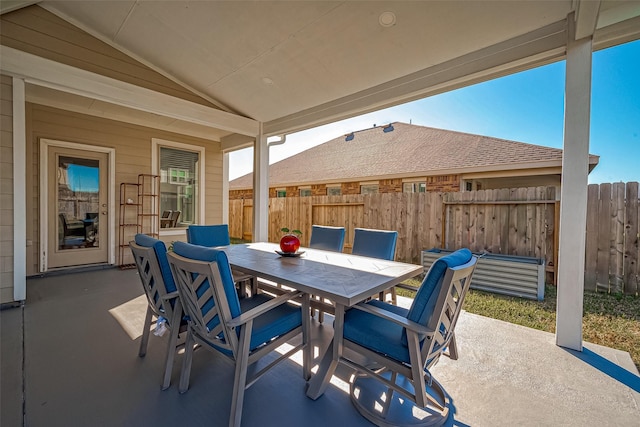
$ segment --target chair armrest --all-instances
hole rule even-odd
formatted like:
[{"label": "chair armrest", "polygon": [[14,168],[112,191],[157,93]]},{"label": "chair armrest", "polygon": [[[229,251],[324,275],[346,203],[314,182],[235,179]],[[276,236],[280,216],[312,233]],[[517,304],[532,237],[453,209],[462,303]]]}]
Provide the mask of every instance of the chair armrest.
[{"label": "chair armrest", "polygon": [[420,334],[431,335],[435,332],[433,330],[425,326],[389,311],[364,303],[360,303],[350,308],[353,309],[357,309],[385,319],[395,323],[407,329]]},{"label": "chair armrest", "polygon": [[179,296],[178,291],[174,291],[165,295],[161,298],[164,301],[168,301],[178,297]]},{"label": "chair armrest", "polygon": [[228,326],[233,327],[240,326],[250,321],[274,308],[302,295],[304,293],[300,291],[294,291],[281,295],[255,307],[248,311],[241,314],[227,323]]}]

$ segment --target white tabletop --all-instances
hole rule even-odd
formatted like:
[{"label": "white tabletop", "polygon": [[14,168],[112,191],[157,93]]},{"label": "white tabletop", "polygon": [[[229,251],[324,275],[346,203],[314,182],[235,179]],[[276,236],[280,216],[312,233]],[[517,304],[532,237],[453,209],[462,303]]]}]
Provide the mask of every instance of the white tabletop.
[{"label": "white tabletop", "polygon": [[286,285],[307,293],[327,298],[344,306],[351,306],[422,272],[422,266],[328,251],[306,248],[299,248],[305,253],[298,257],[284,257],[276,253],[279,248],[279,244],[260,242],[225,247],[230,263],[235,269]]}]

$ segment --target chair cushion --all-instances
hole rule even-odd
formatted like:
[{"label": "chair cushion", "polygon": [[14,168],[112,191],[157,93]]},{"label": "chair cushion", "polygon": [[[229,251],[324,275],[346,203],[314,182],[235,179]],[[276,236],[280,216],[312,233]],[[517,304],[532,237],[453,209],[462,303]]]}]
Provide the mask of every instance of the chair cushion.
[{"label": "chair cushion", "polygon": [[[301,308],[287,303],[279,306],[254,319],[250,345],[250,349],[253,350],[265,343],[302,325]],[[244,298],[240,301],[242,312],[246,312],[255,307],[272,299],[271,297],[265,294],[257,294],[250,298]]]},{"label": "chair cushion", "polygon": [[[463,265],[469,262],[473,256],[469,249],[464,248],[456,251],[450,254],[440,258],[433,263],[422,283],[416,295],[407,315],[407,319],[421,324],[426,326],[429,319],[434,309],[438,296],[438,292],[442,283],[447,268],[451,268]],[[402,338],[405,345],[407,344],[406,332]]]},{"label": "chair cushion", "polygon": [[[273,339],[285,334],[302,325],[301,308],[288,303],[279,306],[254,319],[250,344],[250,351],[254,350]],[[265,294],[256,294],[254,297],[240,299],[240,303],[243,313],[253,308],[273,298]],[[204,340],[212,347],[228,356],[232,356],[232,351],[217,345],[215,341],[210,341],[205,338]],[[217,336],[223,342],[225,341],[223,333]]]},{"label": "chair cushion", "polygon": [[[344,338],[365,347],[401,362],[410,363],[408,350],[405,337],[405,343],[403,343],[403,337],[405,332],[403,327],[395,323],[378,316],[356,309],[351,309],[346,311],[344,325]],[[403,317],[407,316],[408,310],[404,308],[400,307],[377,300],[372,300],[366,303],[366,304],[387,310]]]},{"label": "chair cushion", "polygon": [[153,248],[156,254],[164,283],[165,288],[168,294],[177,290],[170,268],[167,257],[167,250],[164,242],[144,234],[136,234],[135,239],[135,243],[142,247]]}]

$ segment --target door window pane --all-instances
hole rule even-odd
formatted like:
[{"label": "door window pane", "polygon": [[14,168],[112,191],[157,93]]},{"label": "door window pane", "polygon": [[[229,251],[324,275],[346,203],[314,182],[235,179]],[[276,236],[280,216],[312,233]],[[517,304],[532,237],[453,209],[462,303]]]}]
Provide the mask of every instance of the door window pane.
[{"label": "door window pane", "polygon": [[198,186],[199,166],[199,153],[191,151],[167,147],[159,147],[160,159],[160,175],[161,179],[160,190],[160,212],[170,212],[170,220],[161,221],[162,228],[184,226],[197,223],[196,213],[198,209],[198,198],[199,190]]},{"label": "door window pane", "polygon": [[57,202],[58,228],[58,250],[94,247],[99,247],[98,230],[98,215],[100,207],[99,194],[99,161],[94,159],[87,159],[64,156],[58,157],[57,174],[58,187]]}]

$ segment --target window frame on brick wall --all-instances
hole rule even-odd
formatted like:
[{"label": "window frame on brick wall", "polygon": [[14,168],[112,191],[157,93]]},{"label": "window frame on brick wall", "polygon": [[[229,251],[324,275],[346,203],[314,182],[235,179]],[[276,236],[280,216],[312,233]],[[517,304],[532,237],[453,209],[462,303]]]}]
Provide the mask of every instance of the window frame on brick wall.
[{"label": "window frame on brick wall", "polygon": [[306,187],[299,187],[298,192],[299,196],[302,197],[308,197],[312,196],[312,190],[310,186]]},{"label": "window frame on brick wall", "polygon": [[337,196],[342,195],[342,188],[339,184],[338,186],[328,186],[326,187],[326,191],[327,195],[333,195]]},{"label": "window frame on brick wall", "polygon": [[422,193],[426,192],[426,182],[424,181],[415,181],[413,182],[403,182],[403,187],[402,189],[404,193]]},{"label": "window frame on brick wall", "polygon": [[360,187],[360,194],[378,194],[379,192],[379,184],[369,183],[365,184],[361,184]]}]

